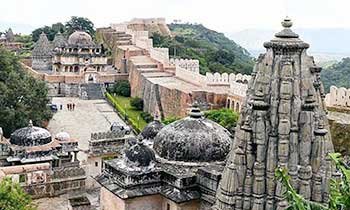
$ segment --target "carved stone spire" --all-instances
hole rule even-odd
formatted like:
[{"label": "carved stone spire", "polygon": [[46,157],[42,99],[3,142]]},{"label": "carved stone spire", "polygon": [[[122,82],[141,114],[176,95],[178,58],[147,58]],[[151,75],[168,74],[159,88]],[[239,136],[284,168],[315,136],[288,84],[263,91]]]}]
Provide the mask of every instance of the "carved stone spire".
[{"label": "carved stone spire", "polygon": [[247,95],[235,133],[235,138],[217,193],[216,202],[212,209],[221,210],[265,210],[284,209],[288,205],[283,197],[283,189],[281,185],[274,177],[275,167],[286,167],[291,177],[291,184],[307,199],[319,202],[327,202],[328,198],[329,180],[333,171],[333,167],[327,155],[333,150],[328,123],[323,104],[322,90],[319,78],[320,68],[316,68],[312,57],[306,54],[306,49],[310,46],[301,40],[298,35],[291,30],[292,22],[288,17],[282,21],[283,30],[275,35],[274,39],[264,44],[267,52],[259,57],[254,69],[254,73],[248,87]]}]

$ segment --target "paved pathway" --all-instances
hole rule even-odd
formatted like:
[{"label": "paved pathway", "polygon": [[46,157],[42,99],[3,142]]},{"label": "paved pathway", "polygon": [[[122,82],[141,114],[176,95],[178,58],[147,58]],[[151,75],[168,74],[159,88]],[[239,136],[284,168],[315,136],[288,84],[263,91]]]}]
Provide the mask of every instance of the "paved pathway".
[{"label": "paved pathway", "polygon": [[[78,139],[79,143],[79,148],[82,150],[88,150],[88,142],[92,132],[98,132],[109,131],[111,123],[116,121],[124,124],[124,123],[110,105],[104,100],[82,100],[78,98],[58,97],[57,98],[53,98],[52,103],[57,104],[59,109],[59,104],[63,104],[63,110],[58,110],[58,112],[54,114],[53,119],[49,122],[48,130],[54,135],[59,132],[62,131],[68,132],[72,138]],[[67,111],[67,103],[73,103],[76,105],[74,111]],[[78,155],[78,159],[82,161],[86,160],[85,156],[81,151]]]}]

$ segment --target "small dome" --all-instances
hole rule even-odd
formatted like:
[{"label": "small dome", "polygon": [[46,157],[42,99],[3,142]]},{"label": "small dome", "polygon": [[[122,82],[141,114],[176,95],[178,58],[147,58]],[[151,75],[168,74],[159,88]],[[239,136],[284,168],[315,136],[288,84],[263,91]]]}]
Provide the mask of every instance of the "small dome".
[{"label": "small dome", "polygon": [[83,31],[76,31],[70,35],[68,39],[68,43],[69,45],[84,46],[88,47],[90,46],[94,46],[94,42],[92,41],[92,37],[87,33]]},{"label": "small dome", "polygon": [[141,135],[143,139],[153,139],[164,126],[159,120],[154,120],[146,126],[143,130],[140,135]]},{"label": "small dome", "polygon": [[26,146],[30,147],[33,146],[37,146],[47,144],[51,142],[51,135],[46,129],[38,127],[32,125],[31,121],[28,126],[28,127],[21,128],[13,132],[10,137],[10,143],[13,144],[20,146]]},{"label": "small dome", "polygon": [[61,141],[66,141],[70,140],[70,135],[66,132],[60,132],[56,134],[55,139]]},{"label": "small dome", "polygon": [[224,128],[218,124],[208,119],[204,118],[202,113],[198,107],[194,105],[188,117],[174,122],[166,126],[159,132],[155,138],[153,147],[159,156],[168,160],[175,161],[198,162],[224,161],[230,149],[231,139],[229,132]]},{"label": "small dome", "polygon": [[140,141],[139,142],[133,145],[125,151],[126,161],[129,166],[136,167],[145,167],[150,166],[151,162],[154,161],[155,161],[155,155],[154,151]]}]

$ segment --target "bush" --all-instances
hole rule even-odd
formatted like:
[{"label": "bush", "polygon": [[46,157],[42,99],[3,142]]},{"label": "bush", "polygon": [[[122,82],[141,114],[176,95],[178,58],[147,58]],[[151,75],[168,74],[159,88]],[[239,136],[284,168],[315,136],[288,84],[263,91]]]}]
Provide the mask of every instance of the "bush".
[{"label": "bush", "polygon": [[115,83],[113,86],[108,89],[108,92],[113,93],[117,95],[126,97],[130,97],[130,92],[131,94],[129,81],[122,81]]},{"label": "bush", "polygon": [[143,110],[143,100],[141,98],[135,97],[136,98],[132,98],[130,101],[130,105],[136,109],[137,110]]},{"label": "bush", "polygon": [[236,122],[238,121],[239,115],[239,114],[230,109],[221,109],[217,110],[213,110],[205,112],[205,117],[219,124],[224,127],[228,130],[233,133],[236,126]]},{"label": "bush", "polygon": [[148,123],[153,121],[154,119],[152,115],[146,112],[143,112],[140,114],[143,119]]},{"label": "bush", "polygon": [[171,116],[173,117],[169,117],[163,120],[162,123],[165,125],[167,125],[180,119],[181,118],[177,117]]}]

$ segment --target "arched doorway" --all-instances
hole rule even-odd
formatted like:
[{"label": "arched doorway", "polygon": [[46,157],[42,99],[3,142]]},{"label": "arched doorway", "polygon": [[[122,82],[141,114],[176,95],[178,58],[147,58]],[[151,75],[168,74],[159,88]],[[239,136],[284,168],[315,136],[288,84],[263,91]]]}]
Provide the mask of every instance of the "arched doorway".
[{"label": "arched doorway", "polygon": [[86,74],[85,75],[85,83],[96,83],[97,81],[96,74],[92,73],[88,73]]},{"label": "arched doorway", "polygon": [[237,101],[235,111],[238,112],[240,112],[240,105]]}]

